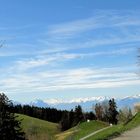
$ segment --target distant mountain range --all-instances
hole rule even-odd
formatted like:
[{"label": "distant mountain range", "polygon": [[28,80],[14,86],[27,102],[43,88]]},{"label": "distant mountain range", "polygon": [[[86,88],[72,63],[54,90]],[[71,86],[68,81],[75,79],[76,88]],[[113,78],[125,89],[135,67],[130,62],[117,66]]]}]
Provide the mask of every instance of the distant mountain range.
[{"label": "distant mountain range", "polygon": [[[82,107],[85,111],[89,111],[92,110],[92,106],[96,104],[97,103],[109,100],[111,98],[107,97],[104,97],[100,96],[102,97],[98,97],[82,98],[77,98],[72,100],[66,101],[54,99],[46,100],[46,101],[38,99],[35,100],[29,103],[29,105],[31,105],[41,107],[53,107],[58,109],[62,109],[63,111],[63,109],[70,110],[74,108],[76,107],[74,106],[81,105]],[[117,104],[118,108],[127,107],[133,108],[134,104],[138,103],[139,101],[140,103],[140,93],[139,95],[131,96],[123,98],[116,98],[115,100]]]}]

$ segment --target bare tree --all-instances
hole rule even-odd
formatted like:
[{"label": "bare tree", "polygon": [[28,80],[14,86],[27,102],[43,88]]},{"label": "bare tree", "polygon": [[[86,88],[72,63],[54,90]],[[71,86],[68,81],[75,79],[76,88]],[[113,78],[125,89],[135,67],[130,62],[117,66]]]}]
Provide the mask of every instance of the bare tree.
[{"label": "bare tree", "polygon": [[131,109],[127,107],[123,107],[123,108],[119,110],[119,114],[118,117],[119,123],[126,123],[130,121],[132,119],[133,115]]}]

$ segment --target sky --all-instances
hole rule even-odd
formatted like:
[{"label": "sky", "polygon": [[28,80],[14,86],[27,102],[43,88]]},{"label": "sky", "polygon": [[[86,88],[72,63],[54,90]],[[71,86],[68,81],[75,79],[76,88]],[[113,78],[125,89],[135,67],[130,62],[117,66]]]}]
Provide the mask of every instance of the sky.
[{"label": "sky", "polygon": [[17,101],[25,103],[37,99],[49,100],[54,99],[72,100],[73,98],[100,96],[115,97],[119,98],[133,95],[140,94],[140,82],[138,62],[137,57],[140,44],[140,0],[55,0],[0,0],[0,42],[2,46],[0,49],[0,92],[4,92],[11,100]]}]

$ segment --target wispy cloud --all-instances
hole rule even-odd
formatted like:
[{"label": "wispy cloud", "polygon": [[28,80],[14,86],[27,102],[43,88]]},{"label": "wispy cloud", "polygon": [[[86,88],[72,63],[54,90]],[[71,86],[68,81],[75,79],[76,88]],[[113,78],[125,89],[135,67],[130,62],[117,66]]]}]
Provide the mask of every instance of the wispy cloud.
[{"label": "wispy cloud", "polygon": [[118,87],[135,85],[139,85],[140,81],[137,77],[137,75],[132,71],[128,72],[128,69],[124,68],[116,68],[116,71],[114,71],[115,68],[96,69],[94,68],[83,68],[67,70],[44,71],[34,74],[20,73],[12,75],[8,75],[8,77],[4,79],[1,79],[0,83],[1,87],[1,90],[5,90],[8,92],[13,92],[17,93],[18,92],[22,93],[31,92],[37,92],[39,91],[41,93],[49,91],[56,91],[72,89],[87,89],[92,88],[90,89],[101,88],[113,88]]},{"label": "wispy cloud", "polygon": [[78,20],[50,26],[49,25],[48,29],[43,38],[38,39],[39,42],[47,47],[46,52],[57,52],[76,51],[74,50],[79,49],[86,48],[84,49],[93,48],[100,48],[114,46],[114,48],[118,48],[114,45],[123,45],[125,49],[129,43],[129,47],[134,48],[135,44],[140,42],[140,29],[139,31],[140,23],[140,19],[138,18],[140,14],[139,11],[116,11],[110,10],[108,11],[102,11],[94,12],[96,13],[92,16],[88,18]]},{"label": "wispy cloud", "polygon": [[131,26],[139,26],[140,22],[140,19],[138,18],[139,12],[129,11],[125,12],[112,10],[107,10],[109,11],[101,11],[95,12],[95,14],[93,16],[86,19],[82,19],[66,23],[50,26],[48,34],[51,35],[56,36],[56,35],[60,36],[62,35],[63,37],[68,35],[69,36],[73,35],[78,33],[85,32],[98,29],[101,28],[110,28],[115,27],[119,28]]},{"label": "wispy cloud", "polygon": [[15,64],[10,68],[13,69],[14,69],[22,71],[28,71],[29,69],[40,68],[45,66],[48,67],[54,66],[53,67],[59,63],[59,64],[64,62],[68,62],[70,60],[74,60],[81,59],[79,60],[90,58],[96,57],[111,56],[126,55],[135,51],[135,48],[122,48],[122,49],[110,51],[103,51],[90,53],[61,53],[47,54],[41,53],[43,54],[38,54],[37,57],[29,58],[31,57],[24,59],[26,58],[16,61]]},{"label": "wispy cloud", "polygon": [[[55,25],[52,25],[47,28],[47,33],[43,31],[41,35],[36,37],[32,42],[25,39],[25,43],[14,43],[6,48],[1,48],[0,55],[2,57],[9,57],[10,64],[6,67],[0,69],[1,73],[3,71],[1,78],[0,84],[1,90],[5,90],[6,92],[11,93],[39,92],[41,93],[49,91],[56,91],[74,89],[85,89],[108,88],[112,88],[135,85],[139,85],[140,81],[137,77],[134,65],[131,71],[129,66],[125,67],[130,62],[126,63],[124,61],[124,68],[116,67],[112,60],[109,60],[111,64],[111,69],[104,65],[104,62],[107,56],[116,56],[117,58],[127,56],[135,53],[136,49],[139,45],[140,41],[140,25],[139,12],[133,12],[129,11],[122,14],[118,11],[109,11],[107,12],[103,11],[97,13],[91,17],[87,18]],[[102,59],[99,65],[97,61],[94,69],[92,65],[87,66],[86,64],[90,61],[93,65],[92,58],[96,61],[97,57]],[[85,64],[80,65],[84,59]],[[30,28],[25,26],[25,27],[18,29]]]},{"label": "wispy cloud", "polygon": [[[35,33],[40,35],[41,36],[37,35],[37,38],[33,38],[34,42],[34,43],[25,42],[20,44],[16,43],[12,45],[10,44],[12,47],[9,52],[9,47],[7,48],[7,52],[2,52],[1,55],[2,56],[7,53],[7,55],[20,55],[31,54],[41,52],[53,53],[64,52],[71,50],[73,50],[83,48],[87,49],[88,48],[103,47],[107,46],[118,45],[122,44],[125,45],[129,43],[135,43],[140,42],[140,29],[139,31],[140,23],[140,19],[138,18],[140,14],[138,11],[117,11],[113,10],[105,11],[100,11],[100,10],[95,12],[91,17],[68,22],[55,25],[50,25],[52,26],[47,27],[47,31],[40,33]],[[25,28],[30,28],[33,26],[29,25],[24,25],[26,26],[17,27],[23,30]],[[30,48],[30,52],[29,53],[28,48]],[[12,50],[14,50],[13,54]],[[14,39],[16,38],[15,36]]]}]

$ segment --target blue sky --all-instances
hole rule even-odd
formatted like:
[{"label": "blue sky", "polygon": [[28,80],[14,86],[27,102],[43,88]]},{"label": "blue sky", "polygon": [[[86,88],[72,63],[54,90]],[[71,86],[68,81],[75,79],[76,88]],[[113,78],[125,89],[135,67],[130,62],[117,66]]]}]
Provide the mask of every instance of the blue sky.
[{"label": "blue sky", "polygon": [[0,25],[0,40],[3,46],[0,50],[0,70],[1,74],[0,87],[1,92],[6,93],[10,99],[22,102],[28,102],[37,98],[46,100],[54,98],[58,99],[69,100],[74,98],[98,96],[121,97],[138,94],[140,94],[140,79],[137,74],[139,70],[137,63],[137,50],[140,45],[140,0],[116,0],[118,1],[110,0],[51,0],[14,0],[12,1],[8,0],[2,1],[0,0],[0,16],[1,20]]}]

